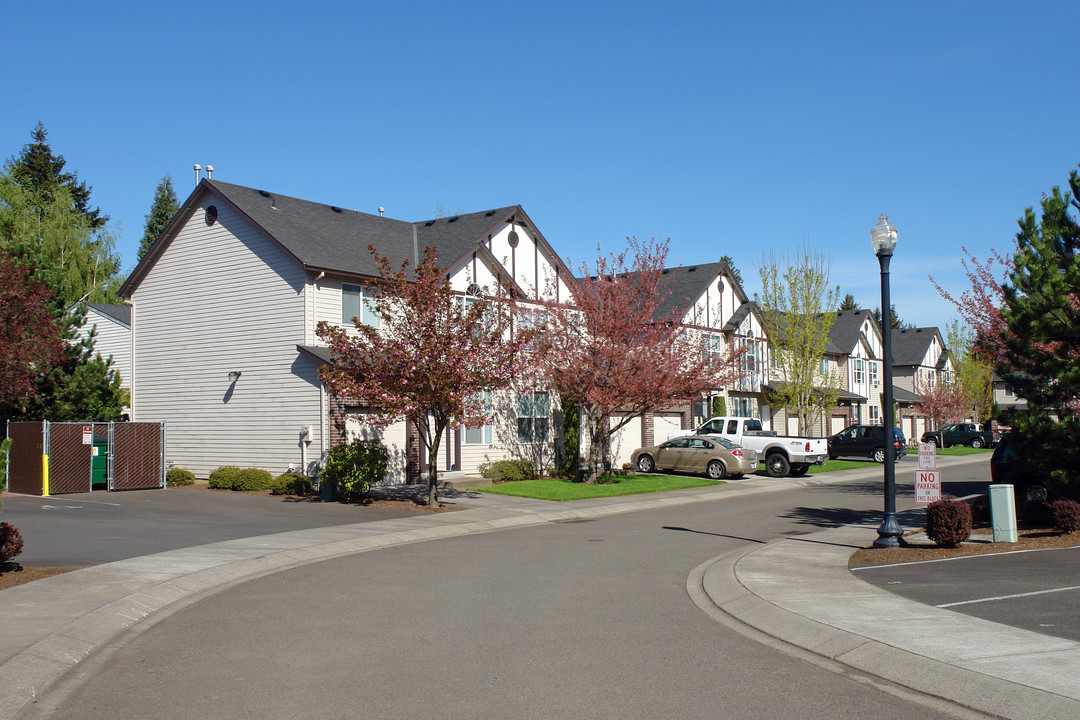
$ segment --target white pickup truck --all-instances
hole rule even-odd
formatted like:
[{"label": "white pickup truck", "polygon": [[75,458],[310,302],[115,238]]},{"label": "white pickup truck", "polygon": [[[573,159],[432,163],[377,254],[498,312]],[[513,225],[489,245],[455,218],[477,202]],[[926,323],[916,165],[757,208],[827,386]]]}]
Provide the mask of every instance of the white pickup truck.
[{"label": "white pickup truck", "polygon": [[774,431],[763,431],[760,420],[746,417],[714,417],[695,430],[686,430],[669,433],[669,439],[690,435],[713,435],[723,437],[744,447],[756,450],[770,476],[776,478],[783,477],[789,474],[795,477],[805,475],[811,465],[822,464],[828,459],[828,442],[826,438],[805,438],[778,436]]}]

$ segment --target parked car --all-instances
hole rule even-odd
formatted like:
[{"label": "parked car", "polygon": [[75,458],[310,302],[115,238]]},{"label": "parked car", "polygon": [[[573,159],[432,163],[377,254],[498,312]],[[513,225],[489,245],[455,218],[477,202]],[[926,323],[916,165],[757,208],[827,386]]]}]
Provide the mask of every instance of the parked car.
[{"label": "parked car", "polygon": [[721,437],[684,437],[667,441],[657,446],[647,446],[635,450],[631,457],[631,464],[642,472],[651,472],[655,470],[669,470],[701,474],[717,480],[730,476],[736,478],[756,471],[758,466],[757,451],[739,446]]},{"label": "parked car", "polygon": [[974,448],[992,447],[995,443],[992,433],[984,430],[979,430],[977,425],[973,423],[959,423],[946,426],[936,431],[925,432],[922,436],[921,443],[932,443],[939,447],[946,448],[953,445],[969,445]]},{"label": "parked car", "polygon": [[773,431],[765,431],[759,418],[733,417],[713,417],[695,430],[685,430],[669,433],[669,439],[694,435],[722,438],[735,443],[744,449],[753,449],[764,462],[765,468],[771,477],[777,478],[789,475],[798,477],[806,474],[811,465],[824,463],[827,458],[827,444],[825,438],[808,438],[779,436]]},{"label": "parked car", "polygon": [[995,448],[990,460],[991,482],[997,484],[1010,484],[1014,486],[1014,494],[1017,498],[1026,497],[1030,500],[1046,499],[1046,489],[1036,480],[1034,468],[1026,460],[1018,454],[1010,440],[1010,433],[1006,432],[1001,437]]},{"label": "parked car", "polygon": [[[885,462],[885,427],[880,425],[854,425],[828,438],[828,452],[830,460],[839,457],[860,457],[871,458],[875,461],[881,463]],[[903,434],[894,427],[894,460],[898,461],[905,453],[905,444]]]}]

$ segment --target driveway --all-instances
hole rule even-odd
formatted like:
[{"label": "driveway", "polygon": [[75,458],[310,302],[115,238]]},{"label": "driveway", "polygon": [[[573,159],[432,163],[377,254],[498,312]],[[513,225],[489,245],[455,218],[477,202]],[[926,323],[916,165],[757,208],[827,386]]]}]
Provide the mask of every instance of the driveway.
[{"label": "driveway", "polygon": [[18,528],[24,540],[24,551],[15,560],[26,566],[87,566],[187,547],[268,534],[407,517],[415,513],[388,509],[217,491],[178,487],[162,489],[74,494],[44,497],[4,493],[0,519]]}]

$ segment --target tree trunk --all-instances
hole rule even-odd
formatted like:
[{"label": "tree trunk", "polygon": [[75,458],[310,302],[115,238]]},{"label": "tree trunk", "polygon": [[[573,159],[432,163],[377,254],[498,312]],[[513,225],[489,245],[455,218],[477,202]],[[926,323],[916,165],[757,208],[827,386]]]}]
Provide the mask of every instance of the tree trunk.
[{"label": "tree trunk", "polygon": [[428,462],[429,466],[428,477],[428,506],[433,508],[440,507],[440,503],[438,497],[437,479],[438,473],[437,469],[438,455],[442,431],[441,430],[434,433],[429,444],[429,451]]},{"label": "tree trunk", "polygon": [[590,446],[587,460],[588,464],[586,482],[594,485],[598,480],[598,470],[603,449],[603,419],[593,406],[589,408],[588,415],[590,434]]}]

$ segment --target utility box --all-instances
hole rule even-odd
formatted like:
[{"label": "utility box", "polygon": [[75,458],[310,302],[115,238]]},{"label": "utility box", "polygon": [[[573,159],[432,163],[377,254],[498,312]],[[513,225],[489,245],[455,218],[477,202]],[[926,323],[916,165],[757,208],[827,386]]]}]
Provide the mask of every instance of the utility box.
[{"label": "utility box", "polygon": [[990,484],[989,489],[993,535],[993,542],[1005,542],[1016,543],[1018,539],[1013,484]]}]

